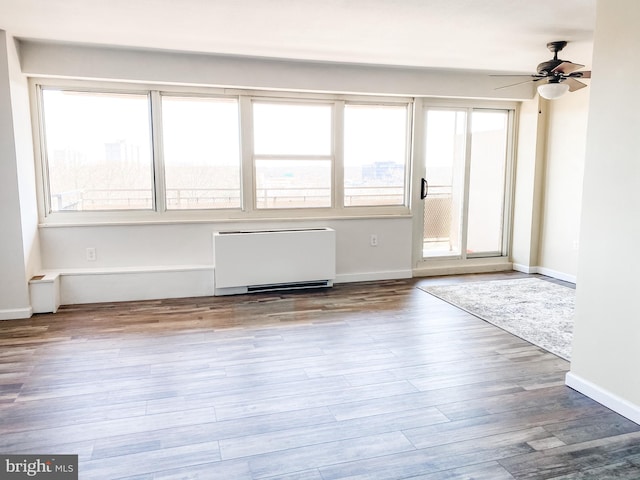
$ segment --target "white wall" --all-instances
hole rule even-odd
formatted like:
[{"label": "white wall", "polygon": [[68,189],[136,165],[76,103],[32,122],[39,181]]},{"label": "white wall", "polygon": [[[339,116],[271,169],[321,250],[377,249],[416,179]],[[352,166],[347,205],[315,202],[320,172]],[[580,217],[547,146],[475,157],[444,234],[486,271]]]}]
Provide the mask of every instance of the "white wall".
[{"label": "white wall", "polygon": [[[33,193],[33,186],[29,187],[29,180],[25,178],[24,161],[32,167],[26,166],[27,171],[33,168],[33,159],[29,158],[30,140],[28,133],[28,120],[25,128],[24,115],[28,110],[28,103],[21,103],[20,82],[15,82],[15,72],[18,66],[13,39],[0,29],[0,223],[2,227],[0,238],[0,319],[30,317],[31,311],[28,284],[29,275],[36,261],[30,257],[31,248],[35,243],[36,235],[34,225],[38,218],[29,215],[30,205],[34,204],[33,198],[29,198],[29,191]],[[22,199],[25,203],[24,211],[21,204]],[[30,180],[34,181],[32,173]]]},{"label": "white wall", "polygon": [[546,147],[543,198],[538,259],[538,271],[576,283],[579,246],[579,231],[582,197],[582,188],[590,89],[587,87],[547,103],[549,111],[546,132]]},{"label": "white wall", "polygon": [[640,47],[640,3],[635,0],[600,0],[598,4],[587,138],[578,269],[577,301],[571,370],[567,377],[567,383],[640,423],[640,383],[637,372],[640,361],[640,322],[638,318],[638,273],[640,269],[640,257],[637,253],[640,237],[640,91],[636,82],[640,75],[640,63],[636,60]]},{"label": "white wall", "polygon": [[[212,231],[268,228],[307,227],[327,226],[336,230],[337,244],[337,281],[374,280],[384,278],[411,277],[411,218],[401,218],[387,219],[360,219],[300,221],[261,222],[257,223],[233,222],[186,224],[59,227],[46,227],[41,230],[42,264],[44,269],[68,272],[84,269],[102,270],[150,267],[165,268],[201,267],[213,265],[212,242]],[[96,249],[96,261],[86,261],[86,250],[89,246]],[[378,247],[371,247],[368,242],[371,234],[378,234]]]},{"label": "white wall", "polygon": [[520,99],[530,99],[534,93],[532,85],[526,84],[511,88],[495,90],[505,82],[482,72],[454,71],[420,68],[402,68],[315,62],[293,61],[162,51],[158,50],[75,45],[27,40],[21,42],[22,69],[25,74],[30,75],[168,83],[263,89],[278,89],[329,92],[448,97]]},{"label": "white wall", "polygon": [[542,197],[546,124],[546,112],[542,109],[540,100],[537,96],[532,100],[523,102],[519,111],[518,128],[518,139],[516,156],[514,205],[511,255],[515,269],[534,274],[538,264],[538,256],[540,232],[539,226],[542,208]]},{"label": "white wall", "polygon": [[10,83],[13,117],[16,157],[20,203],[20,208],[23,236],[23,249],[26,275],[28,279],[40,269],[40,251],[39,240],[37,200],[32,128],[29,95],[29,85],[26,77],[22,74],[18,56],[18,44],[12,38],[8,51]]},{"label": "white wall", "polygon": [[514,218],[512,256],[515,269],[529,273],[540,273],[575,283],[577,279],[577,269],[579,249],[579,229],[582,200],[582,188],[590,89],[587,87],[552,101],[536,98],[522,103],[520,111],[514,203]]}]

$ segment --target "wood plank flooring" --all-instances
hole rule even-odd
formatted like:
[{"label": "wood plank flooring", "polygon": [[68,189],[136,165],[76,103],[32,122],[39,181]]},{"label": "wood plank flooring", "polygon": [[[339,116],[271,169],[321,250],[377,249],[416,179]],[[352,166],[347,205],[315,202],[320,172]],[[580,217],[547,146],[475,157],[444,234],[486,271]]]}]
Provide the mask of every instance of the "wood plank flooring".
[{"label": "wood plank flooring", "polygon": [[446,303],[416,288],[418,284],[520,277],[525,275],[508,273],[336,285],[333,289],[223,297],[66,306],[54,315],[38,315],[29,320],[0,322],[0,453],[79,454],[80,478],[105,480],[250,479],[310,480],[367,479],[389,480],[640,479],[640,427],[563,385],[569,363]]}]

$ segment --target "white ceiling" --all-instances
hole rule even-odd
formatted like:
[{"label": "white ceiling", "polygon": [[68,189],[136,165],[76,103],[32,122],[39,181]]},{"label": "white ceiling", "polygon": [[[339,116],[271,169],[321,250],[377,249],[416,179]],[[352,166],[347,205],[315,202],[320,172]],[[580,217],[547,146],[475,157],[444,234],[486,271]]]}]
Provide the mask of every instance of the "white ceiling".
[{"label": "white ceiling", "polygon": [[538,63],[552,58],[545,43],[556,40],[566,40],[570,42],[560,57],[590,67],[596,0],[314,0],[0,0],[0,28],[17,37],[50,40],[237,55],[354,63],[532,73]]}]

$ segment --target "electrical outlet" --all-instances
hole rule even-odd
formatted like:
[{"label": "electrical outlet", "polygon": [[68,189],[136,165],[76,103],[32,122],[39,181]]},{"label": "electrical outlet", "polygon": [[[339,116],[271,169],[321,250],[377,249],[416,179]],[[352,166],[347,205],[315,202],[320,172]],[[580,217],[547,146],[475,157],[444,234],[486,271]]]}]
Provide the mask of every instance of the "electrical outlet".
[{"label": "electrical outlet", "polygon": [[96,253],[96,248],[94,247],[89,247],[87,248],[86,249],[86,260],[89,261],[96,261],[97,256]]},{"label": "electrical outlet", "polygon": [[375,247],[379,246],[378,245],[378,238],[377,234],[371,234],[370,237],[370,246]]}]

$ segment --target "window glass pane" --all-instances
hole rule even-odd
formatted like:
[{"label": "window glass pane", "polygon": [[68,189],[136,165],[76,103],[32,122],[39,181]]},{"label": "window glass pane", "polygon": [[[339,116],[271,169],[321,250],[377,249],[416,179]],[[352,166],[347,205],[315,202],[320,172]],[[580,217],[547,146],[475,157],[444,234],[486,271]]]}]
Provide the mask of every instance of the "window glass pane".
[{"label": "window glass pane", "polygon": [[76,92],[49,90],[43,90],[44,125],[48,170],[51,211],[115,210],[120,209],[153,209],[151,140],[148,97],[144,95]]},{"label": "window glass pane", "polygon": [[333,106],[324,104],[277,104],[257,102],[253,104],[254,144],[254,153],[260,155],[330,155],[332,151],[332,123],[331,118]]},{"label": "window glass pane", "polygon": [[426,124],[425,133],[426,138],[425,149],[426,178],[428,182],[428,194],[424,201],[423,258],[460,255],[463,215],[464,183],[466,144],[465,145],[467,116],[466,111],[444,110],[430,110],[426,112],[425,120]]},{"label": "window glass pane", "polygon": [[256,208],[296,208],[331,207],[331,160],[262,160],[258,159],[255,163],[256,173]]},{"label": "window glass pane", "polygon": [[493,252],[498,253],[502,250],[505,175],[507,144],[508,112],[504,111],[473,111],[472,118],[471,170],[470,172],[467,253],[472,254]]},{"label": "window glass pane", "polygon": [[236,208],[241,207],[238,103],[236,99],[201,98],[162,96],[163,142],[167,209],[191,209]]},{"label": "window glass pane", "polygon": [[407,106],[351,105],[345,105],[344,157],[344,174],[345,206],[367,205],[403,205],[405,201],[405,174],[407,139]]}]

